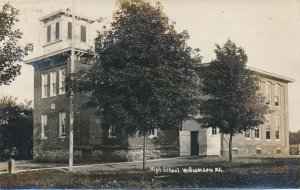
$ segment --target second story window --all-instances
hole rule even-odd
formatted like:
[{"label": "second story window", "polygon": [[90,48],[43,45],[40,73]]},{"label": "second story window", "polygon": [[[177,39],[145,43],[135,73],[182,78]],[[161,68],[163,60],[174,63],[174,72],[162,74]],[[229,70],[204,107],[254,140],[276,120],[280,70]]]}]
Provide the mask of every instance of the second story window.
[{"label": "second story window", "polygon": [[275,106],[279,106],[280,104],[280,86],[277,84],[275,84],[275,97],[274,98]]},{"label": "second story window", "polygon": [[51,25],[48,25],[47,28],[47,42],[51,42]]},{"label": "second story window", "polygon": [[52,72],[50,72],[50,96],[56,96],[56,71]]},{"label": "second story window", "polygon": [[81,40],[82,42],[86,42],[86,26],[81,26]]},{"label": "second story window", "polygon": [[271,105],[271,83],[269,82],[268,81],[265,85],[265,91],[266,95],[265,93],[266,97],[266,103],[267,105]]},{"label": "second story window", "polygon": [[42,98],[46,98],[48,95],[48,75],[46,74],[42,74],[42,78],[41,76],[42,80],[42,88],[41,86],[42,90],[41,95]]},{"label": "second story window", "polygon": [[65,94],[65,81],[66,73],[66,69],[60,69],[59,72],[59,93],[60,95]]},{"label": "second story window", "polygon": [[72,39],[72,23],[70,22],[68,22],[68,39]]},{"label": "second story window", "polygon": [[55,27],[56,25],[55,32],[55,38],[56,40],[59,39],[60,35],[60,23],[58,22],[56,22],[56,23]]}]

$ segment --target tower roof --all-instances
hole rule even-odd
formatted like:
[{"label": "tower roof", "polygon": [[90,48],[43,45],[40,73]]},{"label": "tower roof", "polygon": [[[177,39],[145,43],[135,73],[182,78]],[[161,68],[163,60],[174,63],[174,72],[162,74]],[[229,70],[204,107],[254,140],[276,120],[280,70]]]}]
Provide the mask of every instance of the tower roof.
[{"label": "tower roof", "polygon": [[[70,9],[64,10],[61,9],[59,10],[44,16],[42,18],[38,19],[43,22],[48,22],[46,21],[51,20],[57,17],[64,16],[68,17],[72,17],[72,12],[68,10]],[[96,21],[96,19],[91,18],[77,14],[75,12],[75,19],[85,21],[89,23],[92,23]]]}]

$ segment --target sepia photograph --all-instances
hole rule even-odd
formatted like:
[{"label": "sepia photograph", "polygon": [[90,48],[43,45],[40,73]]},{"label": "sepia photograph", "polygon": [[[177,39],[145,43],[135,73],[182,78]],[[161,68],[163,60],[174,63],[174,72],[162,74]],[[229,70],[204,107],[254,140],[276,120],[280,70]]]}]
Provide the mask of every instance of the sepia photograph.
[{"label": "sepia photograph", "polygon": [[173,189],[237,188],[278,189],[296,189],[300,188],[300,37],[300,0],[294,0],[121,0],[2,0],[0,4],[0,189]]}]

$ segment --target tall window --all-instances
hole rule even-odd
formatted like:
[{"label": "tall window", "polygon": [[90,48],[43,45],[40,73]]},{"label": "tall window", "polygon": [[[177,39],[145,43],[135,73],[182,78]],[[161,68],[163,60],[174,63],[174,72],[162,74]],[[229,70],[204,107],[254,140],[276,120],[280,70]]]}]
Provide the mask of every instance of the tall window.
[{"label": "tall window", "polygon": [[48,75],[46,74],[42,74],[42,93],[41,97],[44,98],[46,98],[48,95]]},{"label": "tall window", "polygon": [[217,132],[217,128],[212,128],[212,135],[217,135],[218,131]]},{"label": "tall window", "polygon": [[50,96],[55,96],[56,94],[56,71],[52,71],[54,72],[50,72]]},{"label": "tall window", "polygon": [[245,139],[251,139],[251,130],[249,129],[245,131]]},{"label": "tall window", "polygon": [[275,139],[279,140],[280,138],[280,117],[278,116],[279,117],[275,117]]},{"label": "tall window", "polygon": [[267,115],[265,124],[266,128],[266,139],[271,139],[271,125],[270,116],[268,116]]},{"label": "tall window", "polygon": [[275,96],[274,99],[275,97],[274,103],[275,101],[275,106],[279,106],[280,104],[280,86],[277,84],[275,84]]},{"label": "tall window", "polygon": [[56,22],[55,35],[55,39],[59,39],[60,31],[60,23],[58,22]]},{"label": "tall window", "polygon": [[86,42],[86,26],[81,26],[81,40],[82,42]]},{"label": "tall window", "polygon": [[68,22],[68,38],[71,39],[72,39],[72,23],[70,22]]},{"label": "tall window", "polygon": [[61,94],[65,94],[65,81],[66,73],[66,69],[60,69],[59,72],[59,92],[60,96]]},{"label": "tall window", "polygon": [[47,28],[47,42],[51,42],[51,25],[48,25]]},{"label": "tall window", "polygon": [[46,133],[47,125],[47,115],[42,115],[41,118],[41,139],[47,139]]},{"label": "tall window", "polygon": [[262,92],[261,87],[262,89],[262,82],[260,81],[258,82],[259,88],[258,89],[258,93],[261,94]]},{"label": "tall window", "polygon": [[108,138],[116,138],[116,130],[115,126],[111,126],[109,129],[108,134]]},{"label": "tall window", "polygon": [[266,93],[266,104],[269,105],[271,104],[271,83],[269,82],[267,82],[265,87],[266,91],[265,89]]},{"label": "tall window", "polygon": [[259,126],[255,128],[255,139],[260,139],[260,126]]},{"label": "tall window", "polygon": [[64,138],[66,135],[66,113],[64,112],[60,112],[59,115],[59,136],[60,138]]}]

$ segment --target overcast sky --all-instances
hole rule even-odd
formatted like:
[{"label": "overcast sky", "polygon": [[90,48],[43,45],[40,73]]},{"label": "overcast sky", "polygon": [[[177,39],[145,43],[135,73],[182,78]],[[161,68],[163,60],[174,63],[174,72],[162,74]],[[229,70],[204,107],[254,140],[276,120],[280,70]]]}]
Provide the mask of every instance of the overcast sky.
[{"label": "overcast sky", "polygon": [[[289,110],[290,130],[295,131],[300,130],[300,87],[299,83],[300,79],[300,2],[296,0],[215,0],[162,0],[164,11],[171,20],[176,22],[177,31],[187,30],[191,37],[188,43],[192,47],[201,49],[201,54],[203,57],[203,62],[210,62],[214,57],[215,44],[224,44],[229,38],[239,46],[244,48],[248,57],[248,66],[253,67],[288,77],[296,80],[296,82],[289,84]],[[65,9],[71,6],[71,0],[10,0],[11,4],[20,9],[20,22],[16,25],[25,33],[22,42],[32,42],[36,51],[31,54],[30,57],[37,55],[41,49],[41,40],[42,34],[40,28],[41,24],[38,20],[40,17],[60,9]],[[0,94],[16,96],[21,101],[26,100],[33,100],[33,67],[28,65],[23,65],[22,74],[9,86],[4,86],[0,87]],[[75,11],[80,14],[95,18],[104,17],[107,21],[111,21],[112,14],[116,8],[116,1],[112,0],[75,0]],[[0,4],[3,5],[3,0]]]}]

